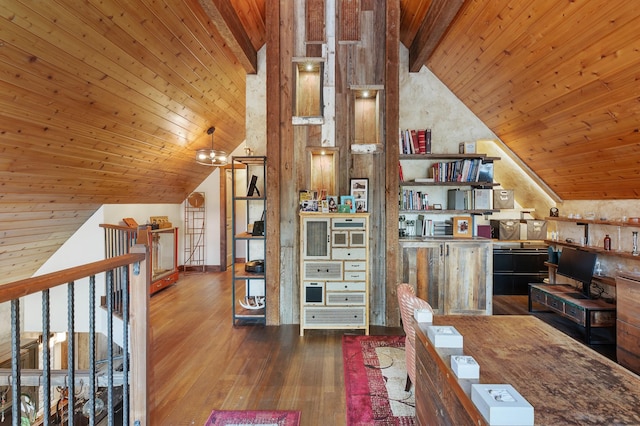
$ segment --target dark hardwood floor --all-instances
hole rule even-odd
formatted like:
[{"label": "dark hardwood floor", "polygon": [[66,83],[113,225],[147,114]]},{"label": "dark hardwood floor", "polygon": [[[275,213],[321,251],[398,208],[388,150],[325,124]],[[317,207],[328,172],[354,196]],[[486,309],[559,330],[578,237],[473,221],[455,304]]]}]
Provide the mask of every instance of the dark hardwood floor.
[{"label": "dark hardwood floor", "polygon": [[[300,338],[298,325],[273,326],[251,325],[233,326],[231,310],[231,273],[181,273],[178,283],[153,296],[150,305],[151,317],[153,370],[151,388],[155,406],[151,412],[151,425],[203,425],[212,409],[242,410],[259,409],[301,410],[301,425],[344,425],[346,416],[341,339],[348,331],[309,330]],[[370,334],[403,334],[402,328],[371,327]]]},{"label": "dark hardwood floor", "polygon": [[[181,274],[178,283],[151,297],[150,310],[152,372],[151,383],[152,406],[150,425],[203,425],[212,409],[242,410],[261,409],[301,410],[301,425],[343,425],[345,421],[345,396],[341,341],[342,335],[351,332],[343,330],[309,330],[300,338],[298,325],[271,326],[253,325],[233,326],[231,315],[231,273],[206,273],[190,272]],[[494,314],[528,314],[526,296],[495,296],[494,301]],[[534,314],[580,340],[579,330],[555,314]],[[372,326],[371,334],[403,334],[402,328]],[[606,354],[611,348],[593,347]]]}]

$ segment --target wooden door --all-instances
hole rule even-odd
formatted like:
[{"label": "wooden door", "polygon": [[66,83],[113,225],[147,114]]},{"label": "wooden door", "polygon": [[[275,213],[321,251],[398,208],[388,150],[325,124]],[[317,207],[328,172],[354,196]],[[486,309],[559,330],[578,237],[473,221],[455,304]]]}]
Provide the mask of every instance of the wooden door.
[{"label": "wooden door", "polygon": [[440,314],[444,313],[443,308],[445,273],[444,263],[445,245],[443,242],[429,242],[416,245],[403,245],[402,254],[402,268],[403,282],[410,284],[415,288],[417,296],[429,303],[436,314]]},{"label": "wooden door", "polygon": [[457,241],[446,244],[445,254],[446,272],[444,307],[446,314],[469,314],[476,315],[491,314],[492,284],[492,266],[491,245],[484,242],[468,241]]}]

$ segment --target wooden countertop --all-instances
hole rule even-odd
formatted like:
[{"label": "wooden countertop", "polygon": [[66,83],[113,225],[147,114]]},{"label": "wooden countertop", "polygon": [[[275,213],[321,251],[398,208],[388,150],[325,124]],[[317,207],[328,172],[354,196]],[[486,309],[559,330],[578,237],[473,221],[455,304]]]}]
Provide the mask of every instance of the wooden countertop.
[{"label": "wooden countertop", "polygon": [[[442,360],[437,363],[447,376],[451,376],[450,385],[457,388],[457,395],[470,392],[469,380],[458,381],[450,368],[450,355],[463,353],[474,357],[480,366],[480,383],[510,384],[534,407],[536,424],[545,425],[571,424],[576,425],[601,425],[605,424],[640,425],[640,377],[632,372],[578,342],[533,316],[506,316],[434,316],[434,325],[453,325],[463,336],[464,349],[434,349],[426,335],[426,324],[413,323],[416,328],[416,345],[421,344],[427,347],[428,352],[436,351]],[[468,404],[463,404],[468,412]]]}]

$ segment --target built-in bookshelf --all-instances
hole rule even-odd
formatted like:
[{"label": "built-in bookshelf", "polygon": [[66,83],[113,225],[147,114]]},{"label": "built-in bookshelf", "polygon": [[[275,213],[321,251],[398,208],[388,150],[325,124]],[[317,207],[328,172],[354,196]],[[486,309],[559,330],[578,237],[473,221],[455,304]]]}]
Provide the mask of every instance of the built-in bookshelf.
[{"label": "built-in bookshelf", "polygon": [[416,233],[408,235],[439,235],[451,228],[451,221],[446,216],[463,216],[484,215],[499,211],[492,208],[492,189],[500,184],[493,181],[493,163],[501,158],[488,156],[484,154],[435,154],[431,153],[415,154],[400,153],[399,158],[399,194],[400,234],[403,234],[402,229],[416,229]]}]

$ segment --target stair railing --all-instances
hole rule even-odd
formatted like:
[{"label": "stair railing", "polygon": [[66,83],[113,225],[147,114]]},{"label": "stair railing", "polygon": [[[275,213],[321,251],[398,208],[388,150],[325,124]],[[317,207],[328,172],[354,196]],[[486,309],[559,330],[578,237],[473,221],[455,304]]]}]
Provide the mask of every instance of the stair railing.
[{"label": "stair railing", "polygon": [[[130,253],[36,277],[22,280],[0,286],[0,303],[11,302],[11,369],[0,370],[0,386],[10,386],[13,403],[11,409],[12,425],[21,425],[21,387],[23,382],[31,386],[42,386],[42,410],[39,421],[45,425],[50,424],[53,401],[51,391],[54,386],[66,387],[68,424],[74,424],[76,401],[76,387],[88,381],[89,396],[85,406],[91,424],[96,424],[97,407],[96,400],[96,386],[106,387],[108,424],[114,424],[114,389],[122,386],[122,424],[148,425],[149,402],[148,381],[151,362],[150,357],[148,328],[149,284],[148,274],[149,252],[145,246],[137,245],[130,249]],[[42,297],[42,350],[41,369],[22,371],[20,363],[20,298],[39,292]],[[67,372],[51,370],[50,335],[50,289],[66,287],[67,293]],[[106,297],[107,321],[107,371],[101,376],[96,365],[95,322],[96,318],[95,299],[95,276],[105,273],[106,294],[113,297]],[[76,363],[74,322],[75,306],[86,302],[89,306],[89,371],[80,371],[75,368]],[[114,319],[114,277],[118,270],[125,275],[125,288],[130,290],[120,292],[122,299],[122,373],[115,372],[115,362],[120,356],[115,356],[113,347]],[[89,285],[88,301],[75,300],[76,285]]]}]

